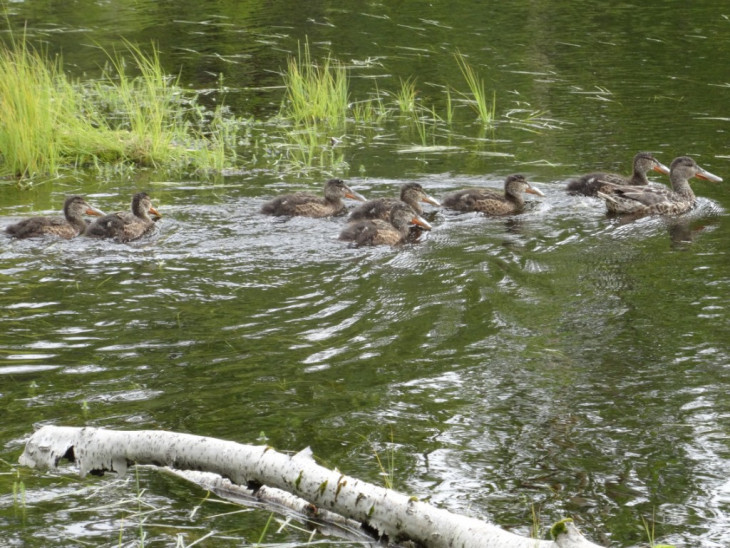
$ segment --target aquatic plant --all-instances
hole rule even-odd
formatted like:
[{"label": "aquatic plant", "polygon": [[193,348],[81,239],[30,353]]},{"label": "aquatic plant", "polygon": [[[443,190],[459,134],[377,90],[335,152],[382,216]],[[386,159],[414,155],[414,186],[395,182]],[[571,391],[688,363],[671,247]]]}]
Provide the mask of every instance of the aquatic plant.
[{"label": "aquatic plant", "polygon": [[471,92],[471,97],[469,104],[475,111],[479,120],[485,125],[490,125],[493,123],[496,109],[496,93],[492,92],[492,97],[490,101],[486,91],[484,81],[473,68],[469,65],[464,57],[461,53],[456,53],[455,58],[462,73]]},{"label": "aquatic plant", "polygon": [[400,79],[400,88],[396,95],[396,100],[400,111],[402,114],[415,112],[416,108],[416,99],[417,93],[415,79],[410,77],[405,80]]},{"label": "aquatic plant", "polygon": [[47,53],[34,49],[23,36],[18,39],[11,34],[10,43],[0,46],[0,148],[3,152],[0,162],[0,176],[28,179],[37,176],[55,176],[62,167],[93,167],[115,162],[129,163],[136,166],[199,171],[220,170],[235,157],[235,122],[219,106],[208,124],[195,94],[186,92],[179,87],[177,79],[167,77],[162,68],[157,49],[153,46],[150,54],[144,54],[140,48],[127,43],[127,53],[131,55],[136,76],[128,76],[125,57],[118,53],[111,54],[101,79],[89,82],[73,82],[63,71],[61,57],[50,59]]},{"label": "aquatic plant", "polygon": [[330,128],[341,128],[345,125],[348,106],[348,79],[345,67],[327,55],[320,66],[312,60],[308,40],[303,47],[299,46],[298,56],[289,58],[286,72],[283,77],[286,88],[286,94],[281,109],[281,117],[292,120],[294,124],[307,126],[320,124]]}]

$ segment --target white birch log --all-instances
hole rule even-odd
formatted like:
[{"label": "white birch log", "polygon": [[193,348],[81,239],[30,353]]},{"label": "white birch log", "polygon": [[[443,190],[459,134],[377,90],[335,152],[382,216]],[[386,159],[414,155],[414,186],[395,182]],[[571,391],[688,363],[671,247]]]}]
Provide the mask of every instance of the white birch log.
[{"label": "white birch log", "polygon": [[570,521],[562,523],[556,541],[543,541],[520,536],[476,519],[452,513],[392,490],[373,485],[316,464],[307,449],[291,457],[264,446],[253,446],[212,438],[162,431],[119,431],[91,428],[44,426],[31,436],[19,461],[23,466],[55,468],[63,457],[77,462],[82,477],[89,473],[102,474],[108,470],[123,475],[130,464],[151,464],[183,470],[203,470],[217,474],[236,484],[255,488],[265,485],[286,491],[318,507],[356,521],[387,536],[391,542],[414,541],[427,547],[446,548],[599,548],[585,539]]}]

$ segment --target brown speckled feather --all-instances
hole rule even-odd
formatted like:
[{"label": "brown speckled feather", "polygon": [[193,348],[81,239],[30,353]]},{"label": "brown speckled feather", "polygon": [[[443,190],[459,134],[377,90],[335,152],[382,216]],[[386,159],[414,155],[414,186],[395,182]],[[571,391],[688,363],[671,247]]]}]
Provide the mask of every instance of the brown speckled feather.
[{"label": "brown speckled feather", "polygon": [[341,215],[348,211],[341,198],[348,198],[365,201],[361,195],[351,189],[341,179],[330,179],[325,185],[324,198],[306,193],[295,193],[278,197],[264,204],[260,210],[264,214],[279,216],[304,216],[317,218]]},{"label": "brown speckled feather", "polygon": [[86,214],[93,215],[101,215],[102,213],[89,205],[81,196],[71,196],[66,199],[64,205],[64,217],[32,217],[6,227],[6,233],[14,237],[21,239],[36,237],[47,235],[52,235],[67,239],[73,238],[84,232],[87,226],[82,216]]},{"label": "brown speckled feather", "polygon": [[150,217],[149,213],[159,216],[157,210],[152,207],[150,198],[146,193],[142,192],[134,195],[132,199],[131,212],[118,212],[107,215],[98,219],[87,228],[85,235],[94,238],[112,238],[120,242],[128,242],[140,238],[155,226],[155,221]]},{"label": "brown speckled feather", "polygon": [[650,183],[645,173],[652,170],[665,174],[669,174],[669,169],[658,161],[654,156],[646,152],[640,152],[633,158],[633,173],[631,177],[625,177],[618,174],[597,172],[584,175],[569,182],[566,189],[569,193],[590,196],[594,196],[600,191],[605,193],[612,192],[615,186],[645,186]]},{"label": "brown speckled feather", "polygon": [[519,212],[524,206],[523,191],[535,194],[542,195],[540,191],[532,187],[521,174],[509,175],[505,181],[504,194],[495,189],[481,188],[472,188],[451,193],[445,196],[442,202],[443,206],[457,211],[468,212],[474,211],[484,213],[488,215],[506,215]]}]

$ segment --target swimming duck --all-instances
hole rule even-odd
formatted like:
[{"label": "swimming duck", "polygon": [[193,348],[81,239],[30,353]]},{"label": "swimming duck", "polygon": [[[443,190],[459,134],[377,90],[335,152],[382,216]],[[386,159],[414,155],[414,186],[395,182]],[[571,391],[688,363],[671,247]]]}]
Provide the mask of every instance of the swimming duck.
[{"label": "swimming duck", "polygon": [[431,225],[416,213],[411,206],[402,202],[397,202],[391,208],[389,214],[389,222],[381,219],[371,219],[361,220],[351,223],[340,233],[339,238],[341,240],[354,242],[356,246],[369,245],[396,245],[404,242],[409,234],[409,227],[411,223],[427,230],[431,230]]},{"label": "swimming duck", "polygon": [[413,209],[416,214],[422,215],[423,211],[419,202],[429,203],[437,207],[441,205],[437,200],[427,194],[423,188],[419,183],[412,182],[402,185],[400,195],[400,200],[393,198],[384,198],[369,200],[352,211],[349,217],[350,222],[367,219],[381,219],[387,221],[389,220],[392,206],[398,203],[406,203]]},{"label": "swimming duck", "polygon": [[261,209],[261,213],[279,216],[304,216],[318,218],[340,215],[346,213],[346,207],[342,201],[342,197],[362,201],[367,201],[364,197],[353,190],[340,179],[331,179],[325,183],[323,198],[307,193],[297,193],[280,196],[264,204]]},{"label": "swimming duck", "polygon": [[651,170],[665,174],[669,174],[670,170],[660,162],[651,154],[647,152],[639,152],[634,156],[633,163],[633,172],[632,176],[628,178],[618,174],[597,172],[584,175],[569,182],[566,188],[567,191],[573,194],[580,194],[588,196],[595,196],[598,191],[606,192],[610,192],[614,185],[647,186],[649,183],[646,173]]},{"label": "swimming duck", "polygon": [[467,189],[451,193],[445,196],[442,201],[444,207],[464,212],[476,211],[491,215],[505,215],[519,212],[524,206],[523,192],[543,196],[541,191],[531,186],[522,174],[508,175],[505,182],[503,195],[494,189],[478,188]]},{"label": "swimming duck", "polygon": [[103,216],[103,212],[91,206],[80,196],[70,196],[64,202],[64,217],[32,217],[6,227],[5,232],[12,236],[21,239],[49,235],[55,235],[66,239],[70,239],[84,233],[87,227],[82,215]]},{"label": "swimming duck", "polygon": [[608,192],[598,191],[598,196],[604,198],[609,213],[624,215],[630,214],[638,216],[653,215],[678,215],[687,211],[693,207],[696,199],[688,181],[692,176],[715,182],[722,182],[721,178],[703,169],[691,158],[687,156],[682,156],[674,159],[670,166],[670,181],[673,189],[662,187],[637,187],[615,186]]},{"label": "swimming duck", "polygon": [[155,222],[149,215],[150,213],[160,218],[160,214],[152,205],[151,199],[147,193],[141,191],[133,196],[131,204],[131,211],[113,213],[95,220],[87,229],[84,235],[95,238],[113,238],[120,242],[128,242],[140,238],[153,227]]}]

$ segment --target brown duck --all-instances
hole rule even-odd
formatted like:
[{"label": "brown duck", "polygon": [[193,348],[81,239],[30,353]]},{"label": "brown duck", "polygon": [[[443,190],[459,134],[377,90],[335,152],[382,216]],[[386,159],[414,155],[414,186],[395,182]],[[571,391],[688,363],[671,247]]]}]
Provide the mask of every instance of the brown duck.
[{"label": "brown duck", "polygon": [[149,215],[150,213],[159,218],[160,214],[152,205],[151,199],[147,193],[141,192],[133,195],[130,212],[118,212],[104,216],[94,222],[87,228],[85,235],[94,238],[113,238],[120,242],[128,242],[140,238],[154,226],[155,222]]},{"label": "brown duck", "polygon": [[83,218],[83,214],[97,216],[105,215],[104,213],[88,204],[82,196],[70,196],[64,202],[64,217],[32,217],[6,227],[5,231],[11,236],[22,239],[49,235],[53,235],[68,239],[73,238],[83,233],[87,228],[87,224]]},{"label": "brown duck", "polygon": [[324,198],[306,193],[297,193],[280,196],[264,204],[260,211],[265,214],[280,216],[304,216],[317,218],[333,216],[344,214],[347,209],[341,199],[346,198],[361,201],[365,201],[364,197],[353,190],[340,179],[330,179],[324,186]]},{"label": "brown duck", "polygon": [[625,177],[618,174],[597,172],[584,175],[569,182],[566,189],[569,193],[590,196],[595,196],[598,191],[607,192],[611,192],[615,185],[632,186],[647,186],[649,183],[646,173],[651,170],[665,174],[669,174],[670,170],[660,162],[651,154],[647,152],[639,152],[634,156],[633,163],[633,173],[631,177]]},{"label": "brown duck", "polygon": [[541,191],[531,186],[524,176],[519,174],[508,175],[505,181],[503,194],[494,189],[477,188],[467,189],[451,193],[445,196],[442,201],[444,207],[464,212],[476,211],[491,215],[505,215],[517,213],[524,207],[523,192],[541,196],[545,196]]},{"label": "brown duck", "polygon": [[408,236],[410,225],[415,225],[427,230],[431,230],[431,225],[416,213],[411,206],[402,202],[396,202],[391,208],[389,214],[389,222],[381,219],[370,219],[357,221],[349,224],[340,234],[338,239],[353,242],[356,246],[371,245],[396,245],[405,242]]},{"label": "brown duck", "polygon": [[419,202],[428,203],[438,207],[440,204],[437,200],[427,194],[423,188],[419,183],[412,182],[402,185],[400,195],[400,200],[393,198],[384,198],[369,200],[352,211],[349,217],[350,222],[368,219],[381,219],[387,221],[390,219],[391,208],[398,203],[407,203],[418,215],[422,215],[423,211]]},{"label": "brown duck", "polygon": [[722,182],[721,178],[701,168],[691,157],[683,156],[674,159],[670,166],[670,181],[673,189],[662,187],[634,187],[616,186],[606,193],[599,191],[598,196],[604,198],[609,213],[621,215],[630,215],[639,217],[649,215],[679,215],[689,210],[694,206],[696,198],[689,184],[689,178],[696,177],[714,182]]}]

